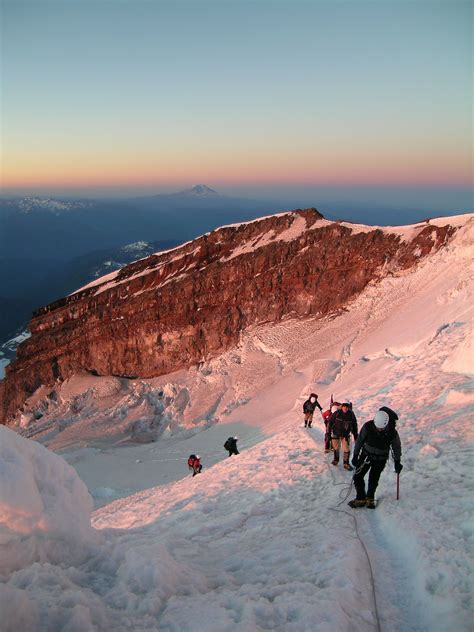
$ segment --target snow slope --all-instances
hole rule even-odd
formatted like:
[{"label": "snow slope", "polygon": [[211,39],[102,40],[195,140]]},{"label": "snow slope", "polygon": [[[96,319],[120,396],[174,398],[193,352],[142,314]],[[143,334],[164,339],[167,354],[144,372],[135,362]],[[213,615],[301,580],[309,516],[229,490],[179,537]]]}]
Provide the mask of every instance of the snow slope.
[{"label": "snow slope", "polygon": [[[37,400],[44,417],[24,430],[64,455],[94,494],[97,506],[116,498],[91,515],[97,538],[93,551],[84,544],[85,558],[74,563],[29,563],[2,578],[0,601],[6,629],[57,630],[314,630],[318,631],[377,630],[377,611],[382,632],[469,631],[472,617],[472,487],[472,427],[474,400],[472,337],[473,287],[472,283],[473,219],[468,220],[448,247],[424,260],[415,271],[389,277],[369,287],[345,312],[323,320],[289,321],[245,332],[237,348],[192,370],[149,381],[128,381],[80,376],[61,386],[54,401]],[[301,429],[301,404],[314,389],[326,405],[330,396],[352,399],[360,424],[386,403],[397,411],[403,448],[400,501],[395,500],[395,475],[389,463],[376,493],[380,503],[376,511],[347,509],[351,474],[331,466],[322,451],[322,422],[316,419],[314,431]],[[187,473],[186,458],[191,451],[201,453],[205,471],[193,479]],[[238,433],[241,455],[228,459],[222,445],[227,436]],[[130,443],[137,422],[157,440],[153,444]],[[367,548],[375,582],[376,610],[368,562],[361,541]]]},{"label": "snow slope", "polygon": [[[14,572],[0,588],[0,604],[8,632],[25,622],[28,630],[266,630],[376,630],[376,623],[369,567],[350,516],[332,511],[347,494],[350,475],[344,471],[332,472],[320,446],[318,434],[295,428],[280,433],[236,457],[227,459],[195,478],[187,478],[169,486],[147,490],[104,507],[94,514],[93,526],[100,530],[103,539],[81,564],[33,564]],[[402,480],[402,500],[394,502],[394,475],[391,469],[384,474],[380,492],[382,503],[376,512],[363,511],[357,514],[358,528],[372,559],[382,630],[469,630],[467,603],[470,588],[466,552],[451,517],[460,510],[458,495],[447,494],[440,510],[432,512],[429,504],[409,502],[416,490],[408,477]]]}]

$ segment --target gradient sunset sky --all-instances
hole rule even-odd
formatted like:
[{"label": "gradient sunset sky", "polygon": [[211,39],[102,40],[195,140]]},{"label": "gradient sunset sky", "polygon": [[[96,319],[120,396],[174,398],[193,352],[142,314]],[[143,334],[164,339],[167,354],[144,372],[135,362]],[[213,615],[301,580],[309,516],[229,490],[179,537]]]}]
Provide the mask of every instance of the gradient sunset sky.
[{"label": "gradient sunset sky", "polygon": [[472,3],[455,1],[271,1],[172,1],[2,0],[2,194],[18,193],[93,192],[123,193],[174,190],[202,181],[225,192],[251,192],[318,187],[417,188],[469,189],[472,184]]}]

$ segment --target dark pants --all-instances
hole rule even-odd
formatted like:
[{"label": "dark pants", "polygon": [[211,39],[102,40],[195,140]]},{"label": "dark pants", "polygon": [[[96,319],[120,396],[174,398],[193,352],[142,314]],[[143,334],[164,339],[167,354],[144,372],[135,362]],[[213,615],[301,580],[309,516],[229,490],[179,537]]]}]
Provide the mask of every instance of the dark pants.
[{"label": "dark pants", "polygon": [[[365,463],[358,468],[353,479],[357,494],[357,500],[365,500],[366,498],[374,498],[376,489],[377,488],[380,476],[386,464],[386,460],[377,461],[375,460],[370,462]],[[369,473],[367,496],[365,490],[365,482],[364,478],[368,471]]]},{"label": "dark pants", "polygon": [[201,473],[202,469],[202,465],[200,465],[196,467],[191,468],[193,469],[193,473],[192,475],[193,477],[197,475],[199,473]]},{"label": "dark pants", "polygon": [[329,434],[327,427],[328,425],[328,421],[326,420],[324,421],[326,429],[325,434],[325,450],[329,451],[332,447],[331,440],[330,432]]},{"label": "dark pants", "polygon": [[238,455],[239,453],[239,452],[236,447],[235,449],[229,450],[228,449],[229,455],[229,457],[233,455],[233,454]]}]

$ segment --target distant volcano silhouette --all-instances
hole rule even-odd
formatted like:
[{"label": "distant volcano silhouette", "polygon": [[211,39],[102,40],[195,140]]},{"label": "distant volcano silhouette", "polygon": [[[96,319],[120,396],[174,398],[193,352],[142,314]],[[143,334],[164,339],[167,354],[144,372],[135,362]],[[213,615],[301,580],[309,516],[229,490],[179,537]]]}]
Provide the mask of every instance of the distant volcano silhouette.
[{"label": "distant volcano silhouette", "polygon": [[190,188],[179,192],[177,195],[183,195],[197,197],[211,197],[220,195],[216,191],[204,184],[197,184]]}]

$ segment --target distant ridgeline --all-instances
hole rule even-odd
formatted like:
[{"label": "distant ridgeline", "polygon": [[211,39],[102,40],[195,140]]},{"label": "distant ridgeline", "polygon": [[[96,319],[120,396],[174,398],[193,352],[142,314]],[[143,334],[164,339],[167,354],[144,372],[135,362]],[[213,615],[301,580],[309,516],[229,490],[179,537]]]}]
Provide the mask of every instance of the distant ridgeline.
[{"label": "distant ridgeline", "polygon": [[414,266],[426,255],[443,246],[458,229],[447,222],[444,226],[424,222],[415,226],[383,229],[326,220],[314,207],[274,215],[245,223],[222,227],[174,249],[147,257],[98,279],[68,296],[36,311],[30,325],[31,337],[18,347],[17,360],[7,367],[6,378],[0,385],[0,420],[10,422],[28,397],[40,386],[52,387],[56,380],[63,380],[75,373],[86,371],[98,375],[154,377],[187,367],[217,355],[237,343],[241,331],[256,324],[290,318],[321,317],[342,308],[371,282]]}]

